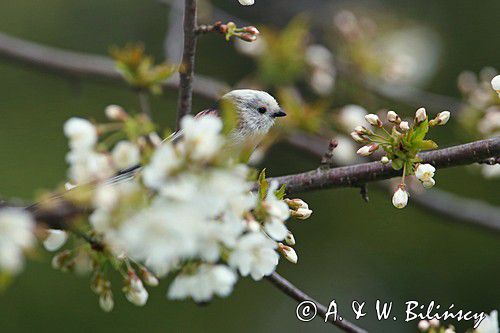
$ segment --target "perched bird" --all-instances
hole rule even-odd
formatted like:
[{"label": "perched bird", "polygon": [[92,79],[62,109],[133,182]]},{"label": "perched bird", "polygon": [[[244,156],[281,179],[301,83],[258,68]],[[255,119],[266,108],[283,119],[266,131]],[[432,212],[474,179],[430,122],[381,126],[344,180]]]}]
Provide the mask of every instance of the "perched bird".
[{"label": "perched bird", "polygon": [[[242,146],[253,151],[258,145],[269,131],[274,124],[276,118],[286,116],[286,114],[279,105],[275,98],[268,93],[263,91],[248,89],[240,89],[229,92],[223,95],[214,107],[202,111],[195,115],[195,117],[215,116],[219,117],[222,112],[222,108],[228,107],[231,112],[235,112],[237,120],[235,126],[228,135],[229,146]],[[127,179],[134,176],[141,166],[137,165],[125,170],[120,171],[118,175],[108,180],[108,183],[113,183]],[[165,139],[164,142],[171,141],[175,142],[181,138],[183,134],[181,129]]]},{"label": "perched bird", "polygon": [[[239,90],[234,90],[222,96],[215,107],[207,109],[198,113],[195,117],[212,116],[220,116],[222,108],[228,107],[231,112],[236,112],[237,120],[236,127],[229,133],[229,141],[231,145],[247,145],[255,147],[259,144],[272,127],[277,117],[284,117],[286,114],[275,99],[268,93],[263,91],[247,89],[241,89]],[[171,137],[165,139],[166,141],[179,139],[182,135],[182,131],[174,133]]]}]

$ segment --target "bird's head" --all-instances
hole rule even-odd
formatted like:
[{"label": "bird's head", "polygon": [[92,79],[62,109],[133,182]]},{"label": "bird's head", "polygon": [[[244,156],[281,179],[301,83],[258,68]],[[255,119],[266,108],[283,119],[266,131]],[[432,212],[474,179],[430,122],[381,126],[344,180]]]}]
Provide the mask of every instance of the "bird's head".
[{"label": "bird's head", "polygon": [[238,114],[238,130],[242,132],[243,135],[260,134],[267,133],[274,123],[276,118],[286,116],[286,114],[280,107],[276,100],[269,94],[263,91],[247,89],[243,89],[239,90],[234,90],[224,95],[220,100],[224,103],[228,103],[235,109]]}]

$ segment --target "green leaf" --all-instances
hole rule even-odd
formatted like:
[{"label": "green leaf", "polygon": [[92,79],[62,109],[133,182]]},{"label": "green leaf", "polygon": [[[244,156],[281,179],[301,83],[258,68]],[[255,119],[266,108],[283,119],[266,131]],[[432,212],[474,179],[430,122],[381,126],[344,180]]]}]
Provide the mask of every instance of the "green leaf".
[{"label": "green leaf", "polygon": [[430,140],[423,140],[414,144],[415,148],[419,149],[424,150],[436,149],[438,146],[434,141]]},{"label": "green leaf", "polygon": [[265,169],[266,171],[265,167],[261,172],[259,176],[258,182],[259,184],[259,196],[260,200],[264,200],[266,196],[269,185],[268,181],[266,180]]},{"label": "green leaf", "polygon": [[285,196],[286,188],[285,184],[282,184],[280,188],[275,192],[275,196],[278,198],[276,199],[283,200],[284,196]]},{"label": "green leaf", "polygon": [[429,129],[428,120],[426,119],[425,121],[421,123],[417,126],[415,128],[411,138],[411,143],[413,144],[418,143],[418,142],[423,140]]},{"label": "green leaf", "polygon": [[403,167],[404,161],[405,160],[399,159],[393,159],[391,165],[394,170],[399,170]]}]

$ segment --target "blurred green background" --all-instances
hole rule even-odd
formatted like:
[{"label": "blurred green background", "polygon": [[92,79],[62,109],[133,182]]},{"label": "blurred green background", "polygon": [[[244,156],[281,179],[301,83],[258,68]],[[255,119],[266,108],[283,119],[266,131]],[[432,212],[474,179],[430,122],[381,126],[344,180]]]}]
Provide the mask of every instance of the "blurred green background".
[{"label": "blurred green background", "polygon": [[[374,332],[416,332],[416,322],[404,323],[402,314],[397,321],[377,322],[374,311],[375,299],[393,302],[400,315],[407,300],[417,300],[427,303],[434,300],[446,308],[453,302],[456,308],[488,311],[500,308],[500,236],[479,229],[464,227],[416,208],[412,205],[401,211],[392,208],[388,194],[371,187],[369,204],[362,202],[356,189],[342,189],[308,193],[302,196],[314,210],[313,218],[291,227],[296,237],[300,263],[295,266],[282,261],[277,271],[324,304],[335,298],[348,319],[353,319],[349,304],[353,299],[366,301],[367,316],[356,323]],[[66,274],[50,269],[48,254],[30,262],[26,270],[0,297],[0,332],[151,332],[174,331],[201,332],[292,332],[337,330],[319,320],[303,324],[294,317],[296,303],[275,289],[266,281],[256,282],[242,278],[229,299],[217,299],[205,306],[197,306],[192,301],[172,302],[165,298],[166,282],[152,290],[148,304],[143,309],[132,306],[115,288],[116,306],[111,314],[102,313],[88,285],[88,278]],[[115,102],[130,110],[138,110],[137,97],[122,86],[92,81],[73,82],[57,76],[33,71],[0,59],[0,195],[30,200],[37,189],[52,187],[64,179],[67,143],[62,134],[62,123],[71,116],[91,117],[102,120],[104,107]],[[122,45],[130,41],[143,41],[150,53],[161,59],[168,9],[154,0],[87,0],[1,1],[0,5],[0,31],[31,40],[73,50],[105,54],[111,44]],[[386,0],[382,5],[437,29],[445,44],[440,68],[428,89],[457,96],[455,80],[460,71],[467,69],[478,70],[487,65],[500,67],[499,31],[500,4],[499,0],[452,0],[416,1]],[[238,54],[218,37],[200,39],[197,71],[231,82],[252,71],[252,63]],[[439,170],[436,178],[440,189],[499,204],[499,180],[487,181],[465,168]],[[265,162],[269,175],[278,175],[317,167],[317,161],[286,145],[275,146]],[[268,0],[257,0],[255,7],[241,8],[236,0],[217,2],[227,10],[250,19],[259,27],[259,22],[286,23],[292,14],[269,13]],[[175,92],[167,91],[165,95],[153,99],[154,116],[164,125],[171,125],[175,117]],[[463,140],[454,130],[448,130],[444,142],[451,144]],[[211,101],[196,99],[196,109],[211,105]],[[282,6],[299,3],[305,8],[304,1],[281,1]],[[472,325],[465,323],[458,325],[461,332]],[[321,1],[311,1],[311,9]]]}]

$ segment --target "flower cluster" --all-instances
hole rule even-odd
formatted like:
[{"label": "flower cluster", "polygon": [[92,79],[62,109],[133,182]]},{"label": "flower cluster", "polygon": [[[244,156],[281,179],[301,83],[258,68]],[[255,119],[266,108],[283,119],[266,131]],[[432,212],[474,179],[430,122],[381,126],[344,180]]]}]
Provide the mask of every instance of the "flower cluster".
[{"label": "flower cluster", "polygon": [[356,152],[362,156],[368,156],[372,154],[380,148],[385,152],[384,156],[381,158],[381,162],[385,164],[390,162],[392,167],[396,170],[403,169],[403,173],[402,180],[394,194],[392,201],[394,206],[398,208],[404,208],[407,204],[409,195],[406,189],[405,176],[413,174],[420,180],[425,188],[429,188],[435,185],[434,175],[435,169],[431,164],[420,164],[421,161],[417,155],[421,150],[433,149],[437,148],[437,144],[431,140],[424,139],[430,127],[446,124],[450,117],[450,112],[446,111],[438,113],[434,119],[429,120],[425,108],[419,108],[416,112],[413,123],[403,120],[395,111],[388,111],[386,117],[388,123],[384,124],[377,114],[366,114],[365,119],[373,127],[373,131],[359,124],[351,133],[351,137],[357,142],[366,144]]},{"label": "flower cluster", "polygon": [[218,32],[224,35],[226,40],[229,41],[231,37],[235,37],[243,41],[248,42],[255,42],[260,34],[259,30],[253,26],[247,26],[239,28],[234,22],[229,22],[226,24],[222,24],[222,22],[218,20],[213,26],[209,26],[211,30]]},{"label": "flower cluster", "polygon": [[[471,329],[466,331],[468,333],[499,333],[498,312],[495,310],[490,313],[490,315],[486,315],[475,329]],[[434,318],[430,320],[421,320],[418,324],[418,328],[420,332],[427,333],[456,333],[455,326],[451,325],[446,326],[441,324],[439,320]]]},{"label": "flower cluster", "polygon": [[[93,210],[89,217],[91,230],[86,233],[91,239],[88,249],[93,274],[92,289],[98,296],[101,308],[109,312],[114,305],[111,284],[105,273],[108,266],[119,272],[125,281],[123,291],[129,301],[138,306],[145,305],[149,294],[144,285],[156,286],[159,278],[171,274],[175,276],[166,295],[172,299],[191,298],[197,302],[207,302],[214,296],[223,297],[229,295],[240,274],[258,280],[275,271],[280,255],[292,262],[297,263],[297,255],[293,248],[296,240],[285,223],[290,218],[305,220],[313,213],[303,200],[284,198],[284,187],[279,188],[277,183],[268,183],[263,172],[259,175],[259,193],[253,193],[255,182],[251,177],[252,169],[236,161],[233,150],[225,149],[226,138],[221,134],[223,124],[219,118],[212,116],[195,118],[188,116],[182,119],[180,137],[176,142],[166,141],[159,145],[141,149],[130,141],[120,141],[108,152],[99,152],[106,158],[113,172],[122,167],[127,168],[142,161],[146,161],[140,173],[123,175],[105,182],[103,177],[89,177],[96,185],[90,196],[86,196]],[[65,126],[74,129],[68,132],[72,154],[81,131],[93,136],[84,147],[94,148],[97,140],[96,129],[87,121],[71,119]],[[54,267],[71,271],[75,265],[75,254],[66,250],[55,256]],[[81,203],[80,186],[71,190]],[[92,149],[87,149],[81,159],[97,153]],[[115,110],[107,109],[107,114],[123,114]]]},{"label": "flower cluster", "polygon": [[[474,72],[466,71],[461,73],[458,79],[458,87],[462,94],[464,100],[462,112],[459,113],[459,122],[469,136],[475,139],[493,137],[500,134],[500,77],[495,69],[489,67],[482,69],[478,76]],[[483,164],[482,169],[483,175],[488,178],[500,176],[500,164],[490,165]]]},{"label": "flower cluster", "polygon": [[33,247],[35,242],[34,229],[34,222],[30,214],[21,209],[13,208],[5,208],[0,210],[0,273],[9,274],[16,274],[20,272],[23,267],[24,261],[24,252]]}]

